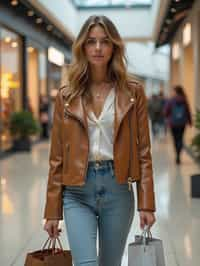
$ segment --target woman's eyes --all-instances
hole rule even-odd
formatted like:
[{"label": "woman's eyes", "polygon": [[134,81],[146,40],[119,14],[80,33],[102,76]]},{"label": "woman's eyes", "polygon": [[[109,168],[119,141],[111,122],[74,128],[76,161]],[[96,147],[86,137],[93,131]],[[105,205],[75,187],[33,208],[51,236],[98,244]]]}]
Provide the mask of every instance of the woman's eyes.
[{"label": "woman's eyes", "polygon": [[[86,42],[86,44],[91,45],[96,45],[98,41],[97,40],[93,39],[88,39]],[[101,43],[99,44],[109,45],[111,43],[109,39],[104,39],[99,41]]]},{"label": "woman's eyes", "polygon": [[110,44],[110,40],[109,39],[105,39],[101,41],[103,42],[102,43],[106,44]]},{"label": "woman's eyes", "polygon": [[86,44],[96,44],[96,40],[90,39],[86,41]]}]

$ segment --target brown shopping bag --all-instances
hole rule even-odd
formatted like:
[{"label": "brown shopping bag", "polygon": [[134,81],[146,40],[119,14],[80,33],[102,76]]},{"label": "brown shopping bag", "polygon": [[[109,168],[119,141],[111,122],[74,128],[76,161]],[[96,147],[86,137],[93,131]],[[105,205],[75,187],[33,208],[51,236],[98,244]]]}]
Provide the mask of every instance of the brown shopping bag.
[{"label": "brown shopping bag", "polygon": [[128,247],[128,266],[165,266],[165,261],[162,240],[154,238],[153,238],[151,233],[148,229],[144,229],[142,235],[136,235],[135,238],[135,242],[129,244]]},{"label": "brown shopping bag", "polygon": [[[24,266],[72,266],[72,258],[70,250],[63,250],[61,243],[59,238],[58,237],[54,239],[48,238],[41,250],[34,251],[30,253],[27,254]],[[56,248],[56,240],[58,243],[60,248]],[[48,247],[49,248],[45,249],[47,245],[48,243]]]}]

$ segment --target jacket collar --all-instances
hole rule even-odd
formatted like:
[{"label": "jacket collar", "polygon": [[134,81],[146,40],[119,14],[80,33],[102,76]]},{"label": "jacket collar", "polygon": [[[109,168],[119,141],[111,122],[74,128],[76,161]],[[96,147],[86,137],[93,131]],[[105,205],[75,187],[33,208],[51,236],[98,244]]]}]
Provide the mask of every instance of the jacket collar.
[{"label": "jacket collar", "polygon": [[[128,87],[126,91],[122,90],[117,87],[116,86],[115,93],[115,109],[114,130],[114,139],[116,138],[119,128],[120,125],[124,117],[129,110],[135,103],[135,96],[132,95],[128,89]],[[86,112],[84,108],[82,96],[77,96],[73,101],[69,103],[65,102],[64,105],[65,111],[69,114],[77,119],[82,123],[86,130],[88,128]]]}]

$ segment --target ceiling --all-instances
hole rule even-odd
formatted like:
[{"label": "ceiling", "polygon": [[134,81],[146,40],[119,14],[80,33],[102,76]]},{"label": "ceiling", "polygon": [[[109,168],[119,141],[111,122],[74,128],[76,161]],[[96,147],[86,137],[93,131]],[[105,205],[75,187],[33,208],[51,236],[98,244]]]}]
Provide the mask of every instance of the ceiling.
[{"label": "ceiling", "polygon": [[170,43],[183,20],[186,18],[194,2],[194,0],[170,0],[166,10],[165,14],[161,23],[160,29],[158,35],[156,39],[156,47],[159,47],[168,43]]}]

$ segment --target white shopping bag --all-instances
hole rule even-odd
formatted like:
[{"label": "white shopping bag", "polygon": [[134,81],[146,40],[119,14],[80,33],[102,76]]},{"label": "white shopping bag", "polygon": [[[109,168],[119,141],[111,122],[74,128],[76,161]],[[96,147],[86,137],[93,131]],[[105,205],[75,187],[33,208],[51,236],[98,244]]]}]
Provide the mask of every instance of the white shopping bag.
[{"label": "white shopping bag", "polygon": [[135,242],[129,244],[128,247],[128,266],[165,266],[164,252],[163,247],[162,240],[154,238],[153,238],[149,229],[144,229],[142,235],[136,235],[135,238]]}]

